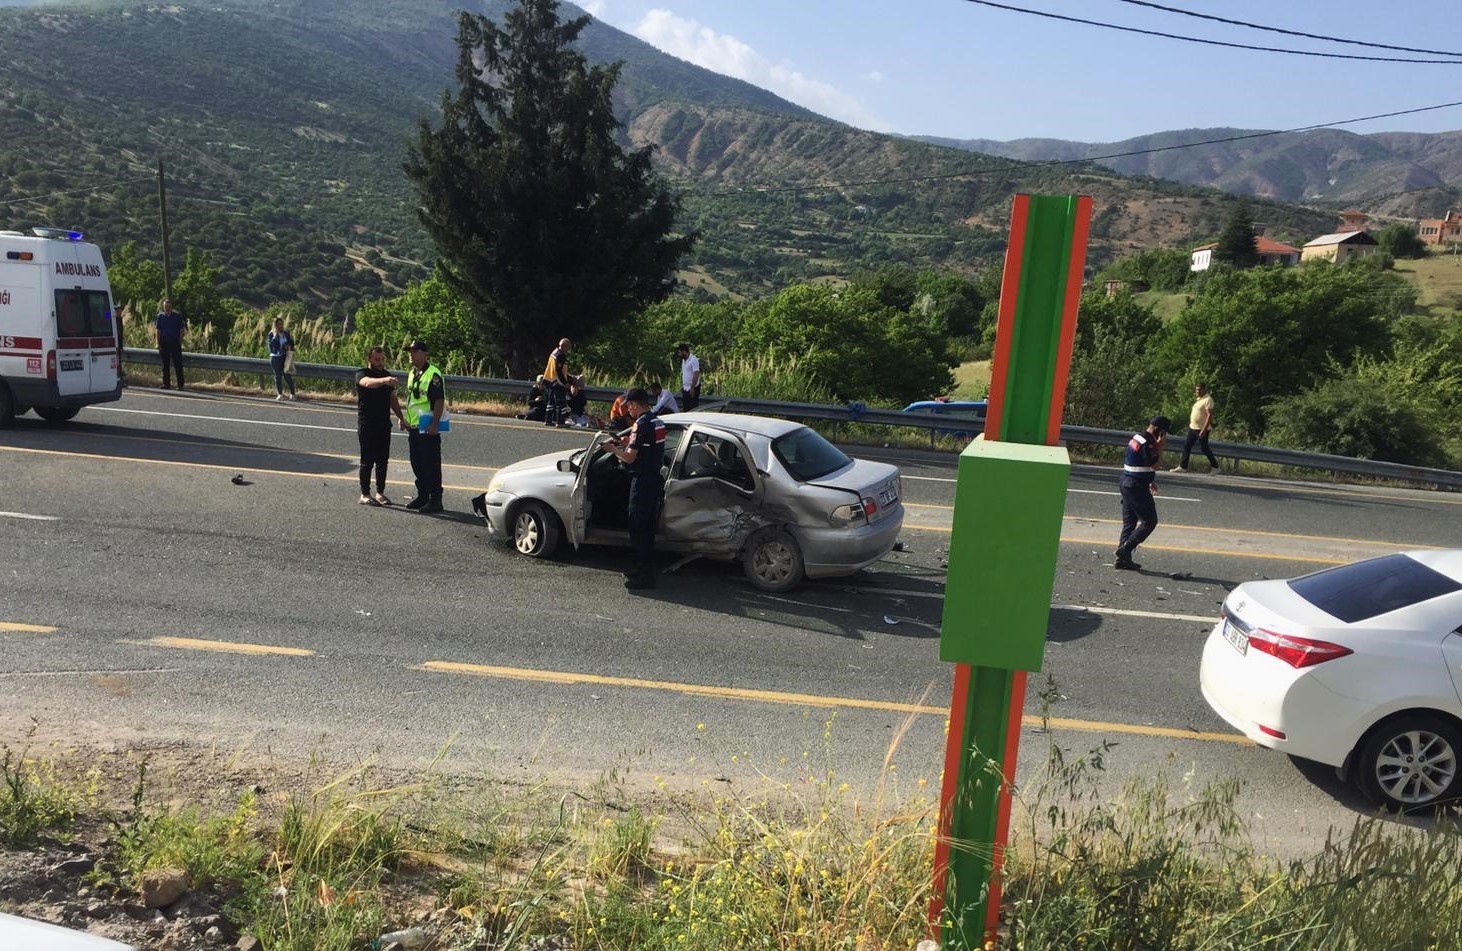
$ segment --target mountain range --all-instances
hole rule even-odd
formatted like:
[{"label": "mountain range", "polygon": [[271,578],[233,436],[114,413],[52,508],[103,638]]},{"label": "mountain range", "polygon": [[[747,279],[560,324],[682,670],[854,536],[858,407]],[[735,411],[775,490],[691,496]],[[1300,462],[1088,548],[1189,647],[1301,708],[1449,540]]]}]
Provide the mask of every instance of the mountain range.
[{"label": "mountain range", "polygon": [[1289,202],[1324,202],[1335,206],[1354,205],[1372,213],[1400,217],[1437,217],[1462,203],[1462,131],[1429,134],[1398,132],[1362,134],[1331,128],[1294,132],[1212,128],[1162,132],[1115,142],[1094,143],[1037,138],[1002,141],[986,139],[958,140],[920,135],[917,140],[1021,161],[1090,161],[1122,173],[1217,188],[1230,193]]},{"label": "mountain range", "polygon": [[[457,61],[453,0],[91,0],[84,3],[13,6],[0,10],[0,228],[48,224],[81,227],[108,249],[135,240],[142,255],[158,256],[157,167],[165,162],[175,272],[182,247],[211,253],[224,292],[254,304],[295,299],[340,314],[429,273],[434,252],[418,224],[400,161],[419,121],[432,121]],[[945,267],[969,273],[1000,261],[1011,195],[1019,191],[1093,194],[1092,264],[1145,247],[1196,243],[1216,234],[1235,199],[1219,191],[1125,175],[1097,164],[1040,166],[857,129],[826,119],[763,90],[666,55],[597,20],[580,37],[590,59],[624,63],[616,100],[627,146],[655,145],[657,166],[683,200],[683,226],[699,229],[702,241],[680,275],[697,293],[756,295],[798,280],[838,279],[887,263]],[[1302,240],[1333,228],[1333,212],[1262,200],[1254,211],[1280,240]],[[509,0],[480,0],[479,11],[498,18]]]}]

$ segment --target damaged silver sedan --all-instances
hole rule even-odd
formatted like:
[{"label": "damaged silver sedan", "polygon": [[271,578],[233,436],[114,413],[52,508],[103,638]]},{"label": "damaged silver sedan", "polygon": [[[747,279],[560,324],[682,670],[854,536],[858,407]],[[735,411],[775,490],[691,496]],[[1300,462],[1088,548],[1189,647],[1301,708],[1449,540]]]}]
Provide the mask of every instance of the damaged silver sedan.
[{"label": "damaged silver sedan", "polygon": [[[903,520],[900,473],[892,465],[850,458],[809,427],[784,420],[724,413],[683,413],[661,417],[667,428],[664,468],[665,492],[656,544],[657,550],[742,563],[749,579],[759,589],[775,592],[791,590],[807,578],[848,575],[884,557],[895,545]],[[599,433],[586,448],[536,456],[501,469],[474,503],[492,534],[530,557],[550,557],[565,544],[629,545],[626,518],[629,487],[629,472],[602,447],[612,434]]]}]

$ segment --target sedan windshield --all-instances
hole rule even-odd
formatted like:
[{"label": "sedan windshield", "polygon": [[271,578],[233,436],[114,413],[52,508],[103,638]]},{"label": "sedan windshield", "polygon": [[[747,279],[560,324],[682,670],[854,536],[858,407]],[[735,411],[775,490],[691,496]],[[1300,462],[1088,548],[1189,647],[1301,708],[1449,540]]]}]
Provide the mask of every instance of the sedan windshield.
[{"label": "sedan windshield", "polygon": [[801,483],[817,479],[839,470],[851,464],[852,460],[815,431],[803,426],[772,441],[771,446],[776,457],[793,477]]}]

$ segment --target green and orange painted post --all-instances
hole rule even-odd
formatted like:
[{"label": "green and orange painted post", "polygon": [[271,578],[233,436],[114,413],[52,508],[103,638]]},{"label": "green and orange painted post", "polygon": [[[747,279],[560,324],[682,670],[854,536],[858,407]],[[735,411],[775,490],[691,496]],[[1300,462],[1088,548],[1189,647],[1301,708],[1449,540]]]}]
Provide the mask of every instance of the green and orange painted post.
[{"label": "green and orange painted post", "polygon": [[1057,446],[1077,316],[1091,211],[1089,196],[1015,196],[1001,292],[985,432],[960,455],[940,645],[940,659],[956,663],[947,741],[930,917],[947,951],[981,948],[996,936],[999,919],[1001,874],[1010,821],[1010,785],[1014,777],[1027,674],[1041,669],[1070,464],[1065,449]]}]

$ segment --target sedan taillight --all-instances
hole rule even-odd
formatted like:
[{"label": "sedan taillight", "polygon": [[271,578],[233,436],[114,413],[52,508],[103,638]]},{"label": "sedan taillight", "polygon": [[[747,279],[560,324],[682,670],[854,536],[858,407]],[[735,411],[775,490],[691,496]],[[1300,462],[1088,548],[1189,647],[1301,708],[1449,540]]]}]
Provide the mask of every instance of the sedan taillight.
[{"label": "sedan taillight", "polygon": [[1352,654],[1352,649],[1334,643],[1289,635],[1285,635],[1263,629],[1256,629],[1248,635],[1249,647],[1259,651],[1271,655],[1297,669],[1307,668]]},{"label": "sedan taillight", "polygon": [[873,498],[865,497],[858,502],[847,505],[839,506],[830,513],[829,520],[831,525],[841,528],[856,524],[860,525],[869,523],[878,510],[877,502]]}]

